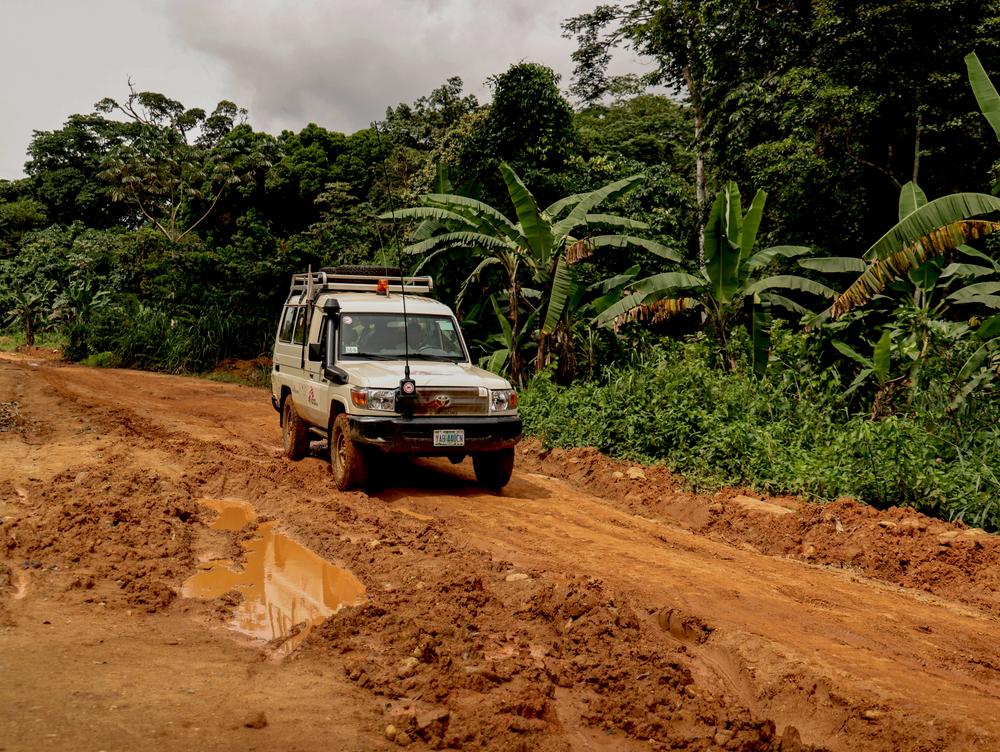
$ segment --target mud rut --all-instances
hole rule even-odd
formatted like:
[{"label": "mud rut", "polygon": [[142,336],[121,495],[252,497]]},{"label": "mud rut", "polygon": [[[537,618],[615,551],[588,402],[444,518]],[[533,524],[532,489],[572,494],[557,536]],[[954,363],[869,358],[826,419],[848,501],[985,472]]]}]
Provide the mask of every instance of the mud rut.
[{"label": "mud rut", "polygon": [[[384,489],[374,495],[335,493],[321,456],[290,464],[279,456],[280,435],[265,392],[201,380],[61,365],[42,353],[0,356],[0,730],[0,749],[393,749],[399,747],[489,749],[885,750],[996,749],[1000,743],[1000,547],[995,537],[897,509],[878,511],[846,501],[822,506],[731,491],[708,498],[685,493],[663,469],[630,467],[585,450],[546,453],[525,441],[513,481],[501,496],[485,493],[472,482],[471,466],[432,461],[387,468]],[[213,531],[202,498],[239,498],[314,552],[353,573],[368,589],[364,605],[336,612],[286,656],[281,641],[256,641],[225,628],[240,594],[202,601],[177,595],[201,562],[227,557],[239,564],[253,530]]]}]

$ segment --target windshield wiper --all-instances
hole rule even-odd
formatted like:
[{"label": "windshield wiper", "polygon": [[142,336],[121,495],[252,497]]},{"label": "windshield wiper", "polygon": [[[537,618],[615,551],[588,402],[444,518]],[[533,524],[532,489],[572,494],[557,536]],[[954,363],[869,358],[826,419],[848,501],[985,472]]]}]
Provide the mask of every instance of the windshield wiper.
[{"label": "windshield wiper", "polygon": [[388,360],[403,360],[403,354],[393,355],[388,355],[362,352],[360,353],[343,354],[341,357],[353,359]]},{"label": "windshield wiper", "polygon": [[434,355],[423,353],[411,353],[409,357],[416,360],[423,360],[441,362],[458,362],[464,360],[463,356]]}]

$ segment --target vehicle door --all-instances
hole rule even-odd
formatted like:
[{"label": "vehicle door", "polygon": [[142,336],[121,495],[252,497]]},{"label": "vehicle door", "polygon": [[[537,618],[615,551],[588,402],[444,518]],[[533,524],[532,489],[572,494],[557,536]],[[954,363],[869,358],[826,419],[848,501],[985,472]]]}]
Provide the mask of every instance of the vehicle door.
[{"label": "vehicle door", "polygon": [[274,351],[274,367],[281,381],[288,386],[291,391],[294,403],[301,416],[306,417],[304,409],[307,395],[304,364],[306,329],[306,307],[300,303],[298,298],[290,298],[283,311],[276,339]]}]

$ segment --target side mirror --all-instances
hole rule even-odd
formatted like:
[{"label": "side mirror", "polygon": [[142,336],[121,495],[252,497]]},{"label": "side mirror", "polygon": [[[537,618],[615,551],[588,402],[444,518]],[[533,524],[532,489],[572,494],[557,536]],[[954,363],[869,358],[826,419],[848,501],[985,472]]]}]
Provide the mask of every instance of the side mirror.
[{"label": "side mirror", "polygon": [[321,343],[310,343],[308,347],[308,357],[310,361],[323,361],[323,348]]},{"label": "side mirror", "polygon": [[340,368],[335,366],[324,366],[324,374],[329,381],[335,384],[340,385],[347,384],[349,376],[347,372]]}]

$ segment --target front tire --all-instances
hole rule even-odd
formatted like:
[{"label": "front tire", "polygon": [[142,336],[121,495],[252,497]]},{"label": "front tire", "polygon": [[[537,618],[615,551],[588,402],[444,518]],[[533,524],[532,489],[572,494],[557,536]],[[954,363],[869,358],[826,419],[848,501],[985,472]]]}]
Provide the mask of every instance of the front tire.
[{"label": "front tire", "polygon": [[306,426],[304,422],[295,410],[291,395],[287,395],[282,404],[281,423],[284,455],[291,460],[298,460],[307,455],[309,447],[309,440]]},{"label": "front tire", "polygon": [[490,490],[498,491],[507,485],[511,477],[514,464],[514,449],[508,449],[499,451],[473,455],[473,464],[476,477],[479,483]]},{"label": "front tire", "polygon": [[350,434],[348,415],[342,412],[334,421],[329,441],[331,466],[335,484],[338,490],[344,491],[361,486],[365,483],[368,477],[368,469],[365,457],[360,447],[351,439]]}]

